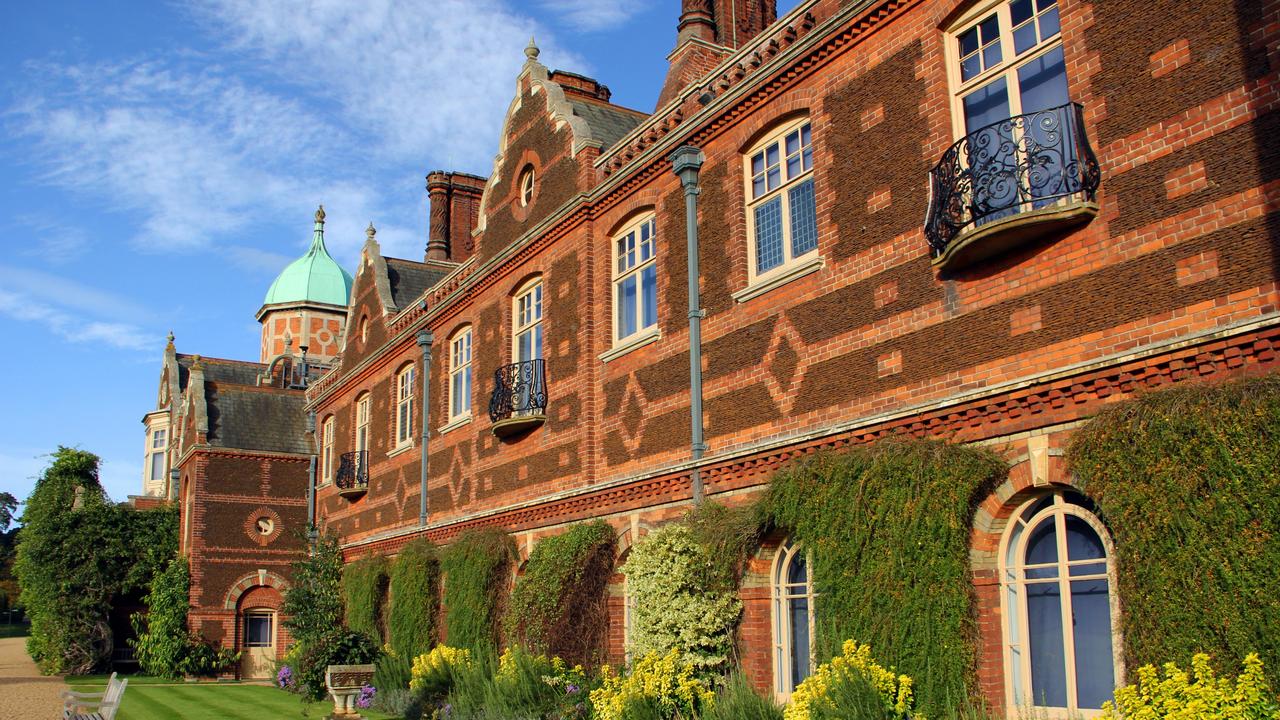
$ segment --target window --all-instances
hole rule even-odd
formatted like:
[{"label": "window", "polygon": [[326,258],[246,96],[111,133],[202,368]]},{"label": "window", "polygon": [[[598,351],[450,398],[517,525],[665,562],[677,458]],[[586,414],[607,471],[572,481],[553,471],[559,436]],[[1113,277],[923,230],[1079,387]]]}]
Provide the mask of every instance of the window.
[{"label": "window", "polygon": [[449,414],[450,420],[462,419],[471,416],[471,393],[472,379],[471,372],[472,350],[472,331],[470,327],[466,327],[456,333],[450,344],[450,389]]},{"label": "window", "polygon": [[811,128],[807,119],[788,124],[749,151],[746,156],[747,184],[747,213],[750,242],[749,276],[752,282],[762,277],[781,273],[801,260],[817,254],[816,210],[812,166]]},{"label": "window", "polygon": [[516,363],[542,359],[542,334],[543,288],[540,278],[525,286],[517,295],[514,302],[513,355]]},{"label": "window", "polygon": [[412,420],[414,388],[415,366],[411,363],[400,372],[397,377],[396,443],[397,447],[408,445],[412,440]]},{"label": "window", "polygon": [[163,482],[165,469],[165,457],[167,446],[167,428],[153,429],[150,434],[149,453],[148,459],[149,467],[149,480],[154,483]]},{"label": "window", "polygon": [[362,317],[360,324],[360,342],[362,345],[367,342],[368,336],[369,322],[367,317]]},{"label": "window", "polygon": [[273,647],[273,635],[272,628],[274,616],[270,613],[247,613],[244,617],[244,647]]},{"label": "window", "polygon": [[614,342],[618,343],[657,325],[657,311],[656,248],[655,243],[656,225],[654,215],[648,215],[626,227],[614,240]]},{"label": "window", "polygon": [[366,393],[357,400],[356,407],[356,435],[355,440],[356,450],[360,452],[366,452],[369,448],[369,431],[370,411],[371,401],[370,396]]},{"label": "window", "polygon": [[811,674],[813,662],[811,641],[813,626],[813,606],[814,594],[807,553],[788,539],[778,550],[772,581],[775,692],[780,700],[786,700],[800,683]]},{"label": "window", "polygon": [[333,481],[334,467],[333,461],[334,447],[335,419],[331,416],[324,420],[322,427],[322,438],[321,471],[322,484],[327,484]]},{"label": "window", "polygon": [[1116,634],[1111,543],[1101,522],[1085,507],[1086,499],[1073,492],[1057,492],[1028,502],[1019,510],[1005,534],[1001,573],[1004,610],[1007,683],[1012,707],[1034,707],[1038,717],[1093,715],[1112,696],[1118,672],[1113,642]]},{"label": "window", "polygon": [[[1069,99],[1057,0],[1014,0],[980,11],[954,36],[954,83],[959,136],[972,136],[966,161],[974,175],[972,205],[982,216],[975,221],[977,225],[1049,204],[1044,198],[1060,196],[1072,187],[1077,167],[1074,144],[1063,140],[1063,134],[1075,120],[1066,107]],[[1007,122],[1013,117],[1038,114],[1024,122]]]},{"label": "window", "polygon": [[532,166],[526,166],[520,175],[519,184],[519,197],[521,207],[526,207],[532,202],[535,185],[535,172]]}]

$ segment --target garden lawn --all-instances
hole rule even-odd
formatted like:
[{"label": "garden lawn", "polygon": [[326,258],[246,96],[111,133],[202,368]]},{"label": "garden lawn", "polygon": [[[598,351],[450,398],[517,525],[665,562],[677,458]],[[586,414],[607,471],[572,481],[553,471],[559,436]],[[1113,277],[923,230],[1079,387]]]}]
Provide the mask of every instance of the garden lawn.
[{"label": "garden lawn", "polygon": [[[129,676],[129,682],[117,720],[271,720],[291,718],[322,718],[333,709],[330,701],[304,706],[299,697],[270,686],[229,683],[175,683],[145,676]],[[94,676],[81,678],[67,678],[73,690],[101,692],[106,677]],[[361,712],[371,720],[391,720],[390,716],[367,710]]]}]

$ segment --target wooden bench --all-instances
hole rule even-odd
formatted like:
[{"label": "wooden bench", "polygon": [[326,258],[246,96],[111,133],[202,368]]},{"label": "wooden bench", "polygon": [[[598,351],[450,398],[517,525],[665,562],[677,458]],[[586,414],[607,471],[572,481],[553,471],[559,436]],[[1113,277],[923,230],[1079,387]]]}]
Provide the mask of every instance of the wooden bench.
[{"label": "wooden bench", "polygon": [[104,691],[100,693],[85,693],[65,690],[62,694],[64,705],[62,716],[65,720],[113,720],[117,712],[129,679],[118,679],[117,674],[112,672]]}]

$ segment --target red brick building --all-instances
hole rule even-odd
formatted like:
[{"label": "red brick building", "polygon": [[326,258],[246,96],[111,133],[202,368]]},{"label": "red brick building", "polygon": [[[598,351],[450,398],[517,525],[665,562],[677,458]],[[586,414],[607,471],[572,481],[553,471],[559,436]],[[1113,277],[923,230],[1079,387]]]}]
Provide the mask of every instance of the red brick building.
[{"label": "red brick building", "polygon": [[[984,696],[999,709],[1046,697],[1047,706],[1088,712],[1125,676],[1118,650],[1110,539],[1061,461],[1071,431],[1105,404],[1157,385],[1269,371],[1279,339],[1276,147],[1280,4],[1172,2],[809,0],[778,20],[769,1],[685,0],[660,106],[651,114],[618,107],[597,81],[544,67],[530,46],[487,179],[452,172],[428,175],[431,227],[423,262],[382,257],[372,229],[357,269],[337,364],[305,392],[317,425],[317,517],[340,534],[348,557],[393,553],[416,536],[447,544],[462,529],[492,524],[510,530],[526,556],[535,541],[577,521],[603,517],[617,529],[622,553],[639,534],[687,509],[698,482],[710,500],[743,503],[782,465],[799,456],[902,432],[986,444],[1008,455],[1008,480],[981,504],[972,528],[972,566],[981,632],[978,677]],[[804,633],[786,611],[808,591],[781,580],[805,556],[776,536],[759,550],[743,587],[742,662],[757,685],[785,697],[805,671]],[[1031,562],[1041,530],[1100,552],[1095,594],[1067,600],[1091,627],[1056,630],[1060,652],[1101,670],[1062,668],[1051,682],[1027,648],[1027,627],[1040,622],[1033,587],[1002,579],[1001,569]],[[701,151],[696,197],[702,410],[706,448],[691,448],[691,350],[685,191],[670,158],[683,145]],[[611,656],[622,657],[624,598],[615,594]]]}]

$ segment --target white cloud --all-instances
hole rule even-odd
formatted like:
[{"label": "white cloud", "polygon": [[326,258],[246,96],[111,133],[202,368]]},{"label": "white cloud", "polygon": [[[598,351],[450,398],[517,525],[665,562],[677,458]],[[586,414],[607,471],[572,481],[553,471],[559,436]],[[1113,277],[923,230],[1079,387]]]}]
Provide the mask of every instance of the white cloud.
[{"label": "white cloud", "polygon": [[140,321],[150,318],[151,312],[145,307],[118,295],[100,290],[56,275],[35,270],[5,265],[0,265],[0,290],[7,289],[12,292],[19,292],[64,308],[87,314]]},{"label": "white cloud", "polygon": [[646,9],[645,4],[627,0],[542,0],[541,4],[548,9],[560,16],[575,29],[589,32],[610,29],[623,25],[633,17]]},{"label": "white cloud", "polygon": [[89,235],[84,229],[41,214],[23,214],[14,217],[10,225],[16,231],[31,239],[32,245],[21,252],[23,255],[38,257],[51,264],[60,265],[71,261],[89,246]]},{"label": "white cloud", "polygon": [[19,321],[38,323],[67,340],[78,343],[104,344],[127,350],[156,350],[159,341],[132,323],[99,320],[88,318],[81,314],[75,314],[35,299],[28,294],[14,292],[0,288],[0,315],[5,315]]}]

